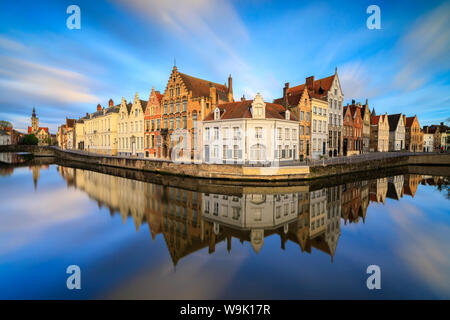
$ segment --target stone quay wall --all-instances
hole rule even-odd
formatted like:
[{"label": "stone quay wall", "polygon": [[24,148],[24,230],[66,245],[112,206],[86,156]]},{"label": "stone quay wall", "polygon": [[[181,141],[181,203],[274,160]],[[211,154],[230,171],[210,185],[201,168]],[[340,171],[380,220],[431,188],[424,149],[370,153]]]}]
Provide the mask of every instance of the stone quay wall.
[{"label": "stone quay wall", "polygon": [[170,161],[120,157],[116,156],[107,156],[83,152],[64,150],[55,147],[35,146],[21,146],[0,146],[0,152],[29,152],[39,156],[47,156],[51,155],[63,161],[76,162],[93,165],[152,172],[160,174],[210,179],[217,179],[239,181],[281,181],[314,179],[377,170],[401,166],[416,165],[450,166],[450,153],[429,153],[410,155],[406,153],[397,157],[389,157],[375,160],[338,164],[318,165],[311,167],[303,166],[261,167],[250,167],[242,165],[226,164],[177,164]]}]

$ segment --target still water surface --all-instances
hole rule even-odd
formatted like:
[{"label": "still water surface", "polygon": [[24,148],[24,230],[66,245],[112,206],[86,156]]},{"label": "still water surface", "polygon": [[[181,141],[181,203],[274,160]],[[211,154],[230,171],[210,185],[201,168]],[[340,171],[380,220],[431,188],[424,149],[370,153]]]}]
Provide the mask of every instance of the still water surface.
[{"label": "still water surface", "polygon": [[[360,181],[314,190],[307,186],[280,188],[240,188],[237,194],[207,194],[133,180],[91,171],[54,165],[0,169],[0,298],[77,299],[101,298],[234,299],[368,298],[372,299],[405,298],[450,299],[450,220],[448,178],[410,174]],[[66,267],[77,264],[81,269],[81,290],[67,290],[66,285]],[[368,290],[366,267],[377,264],[381,269],[381,290]]]}]

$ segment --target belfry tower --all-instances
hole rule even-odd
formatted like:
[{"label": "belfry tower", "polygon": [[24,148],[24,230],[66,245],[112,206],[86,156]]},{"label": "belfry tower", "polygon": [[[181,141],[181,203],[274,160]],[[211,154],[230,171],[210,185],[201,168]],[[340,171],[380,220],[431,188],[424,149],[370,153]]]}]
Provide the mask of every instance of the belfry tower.
[{"label": "belfry tower", "polygon": [[32,129],[33,132],[37,132],[39,128],[39,118],[36,117],[35,109],[33,106],[33,111],[31,119]]}]

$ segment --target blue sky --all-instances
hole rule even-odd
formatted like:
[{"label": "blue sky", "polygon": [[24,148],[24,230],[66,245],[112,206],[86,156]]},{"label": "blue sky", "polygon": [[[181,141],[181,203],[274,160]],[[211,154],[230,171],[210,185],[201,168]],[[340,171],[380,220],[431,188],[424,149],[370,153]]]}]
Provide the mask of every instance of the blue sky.
[{"label": "blue sky", "polygon": [[[242,96],[252,97],[259,91],[267,102],[280,96],[285,82],[290,82],[291,86],[304,82],[305,77],[313,75],[317,78],[331,75],[337,66],[346,101],[369,99],[369,104],[378,112],[417,114],[421,125],[441,122],[450,116],[450,1],[278,1],[174,0],[42,1],[0,1],[0,119],[11,121],[17,129],[25,129],[29,125],[32,108],[36,107],[41,126],[48,126],[53,133],[66,117],[76,118],[95,110],[97,104],[106,105],[110,97],[118,104],[122,96],[131,101],[137,91],[142,99],[147,99],[152,87],[163,92],[175,59],[179,71],[215,82],[225,83],[228,75],[232,73],[235,100]],[[81,10],[81,30],[69,30],[66,26],[67,6],[77,4]],[[381,10],[381,30],[369,30],[366,26],[367,6],[377,4]]]}]

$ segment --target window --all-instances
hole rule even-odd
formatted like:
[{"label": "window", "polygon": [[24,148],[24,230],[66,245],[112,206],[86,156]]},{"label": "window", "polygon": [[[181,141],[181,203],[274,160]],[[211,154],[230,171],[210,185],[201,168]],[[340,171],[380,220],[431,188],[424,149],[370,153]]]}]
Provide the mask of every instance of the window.
[{"label": "window", "polygon": [[313,113],[316,114],[317,114],[317,109],[314,105],[313,109]]},{"label": "window", "polygon": [[183,99],[183,110],[184,112],[187,111],[187,100],[185,99]]},{"label": "window", "polygon": [[227,159],[227,152],[228,148],[227,150],[227,145],[223,145],[223,151],[222,155],[223,159]]},{"label": "window", "polygon": [[313,132],[316,132],[317,125],[317,121],[315,120],[313,120]]},{"label": "window", "polygon": [[282,137],[281,128],[277,128],[277,139],[280,140],[281,140]]},{"label": "window", "polygon": [[306,112],[306,121],[310,121],[310,112]]},{"label": "window", "polygon": [[180,117],[177,117],[176,120],[176,128],[179,129],[181,128],[180,123]]},{"label": "window", "polygon": [[223,140],[227,140],[228,138],[228,130],[229,132],[228,127],[227,129],[226,127],[222,129],[222,136]]},{"label": "window", "polygon": [[197,114],[195,111],[193,114],[193,128],[196,129],[197,129]]},{"label": "window", "polygon": [[285,128],[285,140],[289,140],[290,136],[290,130],[287,128]]},{"label": "window", "polygon": [[164,113],[167,114],[168,113],[167,102],[165,102],[164,105]]},{"label": "window", "polygon": [[139,110],[137,109],[135,109],[135,117],[137,117],[139,113]]},{"label": "window", "polygon": [[233,214],[232,218],[235,220],[238,220],[240,217],[240,208],[238,207],[234,207],[232,208]]},{"label": "window", "polygon": [[262,137],[262,127],[256,127],[255,130],[255,138],[257,139],[261,139]]},{"label": "window", "polygon": [[299,127],[300,129],[299,133],[302,137],[304,134],[304,126],[301,126]]},{"label": "window", "polygon": [[174,118],[170,118],[170,129],[174,129]]},{"label": "window", "polygon": [[174,113],[174,103],[172,102],[170,102],[170,113]]},{"label": "window", "polygon": [[300,120],[304,120],[304,111],[301,111],[300,114]]},{"label": "window", "polygon": [[187,117],[185,116],[183,116],[183,129],[187,129]]},{"label": "window", "polygon": [[262,117],[263,113],[263,107],[258,105],[259,106],[257,106],[254,108],[255,112],[255,116]]},{"label": "window", "polygon": [[238,147],[238,145],[234,145],[233,148],[233,158],[236,159],[239,157],[238,150],[239,152]]},{"label": "window", "polygon": [[219,140],[219,129],[218,127],[214,127],[214,140]]},{"label": "window", "polygon": [[240,138],[240,136],[239,127],[233,127],[233,139],[236,140]]},{"label": "window", "polygon": [[[176,103],[176,112],[180,112],[180,100],[177,100]],[[179,90],[179,88],[176,89]]]},{"label": "window", "polygon": [[293,140],[297,139],[297,133],[296,129],[292,129],[292,138]]},{"label": "window", "polygon": [[205,140],[210,140],[210,128],[205,128]]},{"label": "window", "polygon": [[321,115],[322,115],[322,108],[318,108],[318,114]]}]

